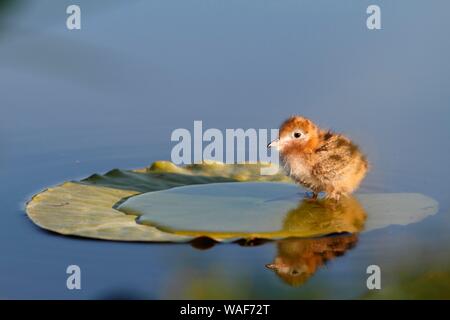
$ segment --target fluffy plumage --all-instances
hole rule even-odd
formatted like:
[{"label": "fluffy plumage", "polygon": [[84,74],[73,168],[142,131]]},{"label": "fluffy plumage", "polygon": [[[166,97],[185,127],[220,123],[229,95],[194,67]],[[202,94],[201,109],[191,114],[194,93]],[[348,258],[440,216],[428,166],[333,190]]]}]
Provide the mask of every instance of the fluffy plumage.
[{"label": "fluffy plumage", "polygon": [[318,192],[325,192],[327,197],[337,200],[343,195],[347,195],[356,190],[368,171],[368,163],[366,157],[352,141],[343,135],[320,129],[309,119],[298,116],[292,116],[281,125],[278,139],[272,142],[269,146],[278,148],[281,161],[290,177],[296,182],[313,191],[313,198],[317,198]]}]

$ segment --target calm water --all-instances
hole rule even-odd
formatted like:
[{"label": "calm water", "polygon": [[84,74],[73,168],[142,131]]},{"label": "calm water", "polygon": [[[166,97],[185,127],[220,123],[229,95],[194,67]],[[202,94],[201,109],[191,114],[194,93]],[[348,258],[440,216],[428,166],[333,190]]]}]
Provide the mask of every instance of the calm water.
[{"label": "calm water", "polygon": [[[372,295],[366,289],[366,266],[373,264],[381,266],[383,290],[378,294],[402,298],[421,296],[450,297],[450,215],[448,193],[450,153],[450,61],[448,1],[376,1],[382,8],[383,30],[372,32],[365,29],[366,7],[374,1],[258,1],[99,1],[78,1],[82,8],[82,31],[70,32],[65,29],[65,9],[70,1],[4,1],[0,2],[0,182],[0,298],[64,298],[358,298]],[[439,201],[439,213],[419,223],[404,227],[396,226],[344,238],[272,243],[251,247],[228,244],[200,250],[188,245],[118,243],[62,237],[40,230],[29,221],[22,208],[31,195],[49,186],[116,168],[140,168],[156,160],[170,158],[170,133],[176,128],[192,128],[194,120],[203,120],[204,127],[229,128],[273,128],[293,112],[309,116],[323,126],[344,132],[360,144],[372,163],[372,170],[361,189],[366,192],[419,192]],[[286,261],[316,261],[317,266],[304,284],[292,287],[290,280],[265,267],[281,255]],[[70,291],[65,288],[66,266],[77,263],[82,269],[82,291]],[[325,266],[311,258],[333,249]]]}]

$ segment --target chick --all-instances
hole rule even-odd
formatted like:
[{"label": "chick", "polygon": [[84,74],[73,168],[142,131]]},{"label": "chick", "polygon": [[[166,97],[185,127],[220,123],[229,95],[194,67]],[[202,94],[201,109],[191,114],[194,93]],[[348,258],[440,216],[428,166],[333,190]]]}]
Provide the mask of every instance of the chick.
[{"label": "chick", "polygon": [[321,129],[310,120],[300,116],[292,116],[281,125],[279,132],[279,138],[271,142],[268,147],[277,148],[280,154],[280,159],[289,176],[296,182],[309,189],[313,192],[312,199],[317,199],[319,192],[326,192],[326,198],[337,200],[343,195],[348,195],[357,189],[368,170],[368,162],[365,156],[354,143],[345,136]]}]

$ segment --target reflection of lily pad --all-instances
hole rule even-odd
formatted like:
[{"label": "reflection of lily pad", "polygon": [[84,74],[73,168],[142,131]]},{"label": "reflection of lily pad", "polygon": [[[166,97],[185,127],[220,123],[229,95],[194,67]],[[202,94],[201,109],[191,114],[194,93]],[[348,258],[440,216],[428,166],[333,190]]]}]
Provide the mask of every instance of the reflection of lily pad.
[{"label": "reflection of lily pad", "polygon": [[292,184],[272,183],[223,183],[181,187],[163,191],[146,193],[131,198],[120,205],[118,209],[126,213],[140,216],[137,222],[155,227],[163,231],[186,236],[208,236],[218,240],[233,238],[268,238],[307,237],[346,232],[353,233],[362,231],[367,212],[371,216],[366,231],[394,224],[407,224],[421,220],[426,216],[436,212],[437,205],[434,200],[419,194],[367,194],[357,196],[359,201],[352,197],[344,198],[338,203],[323,200],[314,203],[303,201],[303,196],[298,187]]},{"label": "reflection of lily pad", "polygon": [[[298,202],[303,196],[295,185],[286,183],[241,183],[246,181],[289,182],[285,175],[260,176],[260,164],[242,165],[227,165],[215,163],[178,167],[169,162],[156,162],[149,168],[138,170],[113,170],[104,175],[94,175],[79,182],[67,182],[39,193],[27,204],[26,213],[39,227],[63,234],[102,239],[125,241],[188,241],[198,236],[208,236],[218,240],[261,237],[266,238],[277,238],[291,236],[309,237],[338,232],[359,232],[363,226],[366,212],[370,215],[365,225],[368,230],[393,224],[407,224],[418,221],[437,211],[437,203],[426,196],[415,194],[369,194],[345,199],[333,207],[323,201],[316,203]],[[138,225],[135,215],[141,215]]]}]

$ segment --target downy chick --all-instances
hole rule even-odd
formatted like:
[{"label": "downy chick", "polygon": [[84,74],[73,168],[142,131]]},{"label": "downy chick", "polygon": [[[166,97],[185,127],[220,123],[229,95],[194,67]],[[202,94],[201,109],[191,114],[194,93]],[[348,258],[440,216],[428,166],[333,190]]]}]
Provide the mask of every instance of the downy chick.
[{"label": "downy chick", "polygon": [[309,189],[313,192],[312,198],[316,199],[319,192],[325,192],[327,198],[338,200],[341,195],[347,195],[356,190],[368,171],[368,163],[366,157],[352,141],[345,136],[321,129],[310,120],[299,116],[292,116],[281,125],[279,132],[279,138],[271,142],[268,147],[273,147],[279,150],[281,161],[289,176],[296,182]]}]

